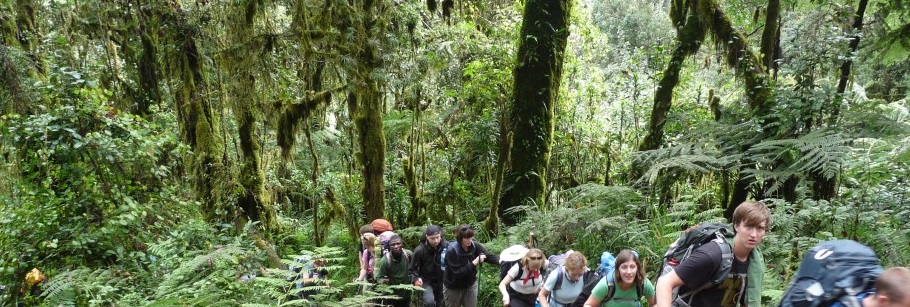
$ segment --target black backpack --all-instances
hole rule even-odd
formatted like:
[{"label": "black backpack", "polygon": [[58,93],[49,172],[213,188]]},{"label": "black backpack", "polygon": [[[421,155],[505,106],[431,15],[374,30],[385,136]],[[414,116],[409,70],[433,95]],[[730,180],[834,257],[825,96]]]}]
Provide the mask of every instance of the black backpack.
[{"label": "black backpack", "polygon": [[798,271],[792,278],[778,307],[806,307],[827,306],[838,301],[847,307],[860,306],[856,294],[873,288],[876,280],[883,269],[876,254],[871,248],[851,240],[835,240],[819,244],[811,249],[804,255]]},{"label": "black backpack", "polygon": [[672,243],[663,257],[663,263],[660,277],[669,273],[680,263],[688,258],[695,249],[705,244],[718,244],[722,254],[720,267],[715,274],[706,284],[697,287],[691,286],[689,292],[680,294],[675,292],[678,290],[674,288],[673,301],[675,306],[679,301],[686,303],[685,299],[690,298],[695,294],[702,290],[719,284],[727,278],[731,270],[734,257],[732,247],[727,239],[734,237],[734,229],[730,224],[713,222],[711,223],[704,223],[688,229],[673,243]]}]

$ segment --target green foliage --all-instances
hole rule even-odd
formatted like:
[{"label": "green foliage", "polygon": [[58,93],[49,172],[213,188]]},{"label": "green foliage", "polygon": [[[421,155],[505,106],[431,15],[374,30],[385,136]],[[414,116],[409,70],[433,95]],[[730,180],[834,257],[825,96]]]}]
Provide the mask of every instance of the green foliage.
[{"label": "green foliage", "polygon": [[168,124],[166,116],[159,122],[149,122],[107,106],[108,93],[100,89],[82,86],[88,83],[76,72],[64,71],[69,84],[62,84],[56,98],[60,106],[44,113],[26,116],[14,114],[4,116],[0,126],[5,153],[20,162],[5,175],[17,185],[1,194],[3,216],[0,220],[3,233],[0,240],[0,268],[10,271],[15,268],[42,266],[56,267],[65,264],[94,266],[122,261],[129,263],[143,258],[144,243],[154,234],[188,212],[168,205],[180,202],[174,176],[184,149],[160,124]]}]

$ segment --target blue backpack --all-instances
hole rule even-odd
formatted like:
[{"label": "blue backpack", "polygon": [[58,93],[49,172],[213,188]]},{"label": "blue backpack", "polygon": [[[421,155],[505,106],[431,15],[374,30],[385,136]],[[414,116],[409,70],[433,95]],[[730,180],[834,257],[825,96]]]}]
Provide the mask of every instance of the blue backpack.
[{"label": "blue backpack", "polygon": [[870,290],[874,287],[875,281],[883,269],[876,254],[871,248],[851,240],[834,240],[819,244],[811,249],[804,255],[798,271],[792,278],[778,307],[802,307],[833,306],[837,304],[850,307],[861,306],[856,295],[862,292]]},{"label": "blue backpack", "polygon": [[440,263],[442,271],[445,272],[446,268],[446,262],[445,260],[448,250],[452,249],[456,251],[457,254],[458,249],[456,249],[456,246],[457,242],[453,241],[446,246],[444,248],[440,256]]}]

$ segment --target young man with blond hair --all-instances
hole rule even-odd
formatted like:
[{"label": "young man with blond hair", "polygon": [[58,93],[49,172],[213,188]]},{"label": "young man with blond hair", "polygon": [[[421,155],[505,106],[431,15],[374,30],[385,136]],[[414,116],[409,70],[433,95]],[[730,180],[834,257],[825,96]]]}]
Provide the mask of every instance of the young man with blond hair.
[{"label": "young man with blond hair", "polygon": [[[660,277],[656,286],[656,299],[658,307],[669,307],[676,303],[680,306],[703,307],[727,307],[742,306],[757,307],[761,306],[761,289],[764,270],[764,261],[757,247],[764,238],[771,223],[770,211],[764,203],[757,201],[745,201],[734,210],[733,221],[735,236],[730,242],[734,258],[730,273],[724,281],[716,285],[710,284],[710,280],[720,268],[723,254],[718,244],[704,244],[695,249],[689,257],[684,260],[670,272]],[[677,288],[680,294],[698,291],[690,297],[687,302],[674,302],[673,290]]]}]

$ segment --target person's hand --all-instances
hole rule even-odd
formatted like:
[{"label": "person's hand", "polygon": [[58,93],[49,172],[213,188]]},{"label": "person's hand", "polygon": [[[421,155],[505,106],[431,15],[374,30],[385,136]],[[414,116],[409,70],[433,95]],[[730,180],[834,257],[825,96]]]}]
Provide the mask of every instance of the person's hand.
[{"label": "person's hand", "polygon": [[423,286],[423,283],[422,278],[418,278],[414,283],[414,286],[421,287]]},{"label": "person's hand", "polygon": [[485,260],[486,256],[483,254],[481,254],[472,261],[475,266],[477,266],[482,262]]},{"label": "person's hand", "polygon": [[506,295],[502,297],[503,306],[509,306],[510,304],[510,299],[508,295]]}]

